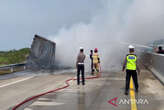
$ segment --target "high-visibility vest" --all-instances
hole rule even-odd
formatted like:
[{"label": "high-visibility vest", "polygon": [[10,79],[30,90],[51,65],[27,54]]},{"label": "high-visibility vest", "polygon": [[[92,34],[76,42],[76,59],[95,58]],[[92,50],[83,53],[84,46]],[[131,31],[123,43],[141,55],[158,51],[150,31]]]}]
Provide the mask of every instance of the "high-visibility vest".
[{"label": "high-visibility vest", "polygon": [[129,56],[128,54],[126,58],[127,60],[126,69],[129,70],[136,70],[136,66],[137,56],[133,54],[129,54]]},{"label": "high-visibility vest", "polygon": [[94,64],[99,63],[99,57],[98,53],[95,53],[92,55],[93,61]]}]

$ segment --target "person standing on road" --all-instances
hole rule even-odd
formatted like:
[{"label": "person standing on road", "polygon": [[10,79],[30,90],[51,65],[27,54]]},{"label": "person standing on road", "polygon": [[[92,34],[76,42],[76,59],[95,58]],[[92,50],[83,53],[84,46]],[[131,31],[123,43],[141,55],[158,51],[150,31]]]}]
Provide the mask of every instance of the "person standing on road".
[{"label": "person standing on road", "polygon": [[96,47],[94,50],[94,54],[92,56],[93,60],[93,64],[94,70],[92,71],[97,71],[97,75],[99,75],[100,69],[99,71],[100,67],[100,60],[98,52],[98,49]]},{"label": "person standing on road", "polygon": [[91,74],[93,75],[94,74],[93,63],[93,56],[92,58],[93,54],[93,50],[90,50],[90,54],[91,64]]},{"label": "person standing on road", "polygon": [[159,46],[158,49],[157,53],[162,54],[164,54],[164,49],[163,51],[162,46]]},{"label": "person standing on road", "polygon": [[85,85],[85,71],[84,62],[86,55],[85,56],[83,47],[80,47],[80,52],[77,57],[76,65],[77,69],[77,85],[80,85],[80,75],[81,73],[82,81],[82,85]]},{"label": "person standing on road", "polygon": [[138,86],[139,88],[138,83],[137,72],[138,70],[138,74],[140,74],[140,70],[138,66],[137,60],[137,56],[134,54],[135,50],[134,51],[134,46],[130,45],[129,46],[129,53],[126,57],[124,61],[123,68],[122,69],[123,73],[126,68],[126,83],[125,87],[126,85],[125,90],[125,95],[128,95],[130,80],[131,76],[132,76],[135,86],[135,91],[138,92]]}]

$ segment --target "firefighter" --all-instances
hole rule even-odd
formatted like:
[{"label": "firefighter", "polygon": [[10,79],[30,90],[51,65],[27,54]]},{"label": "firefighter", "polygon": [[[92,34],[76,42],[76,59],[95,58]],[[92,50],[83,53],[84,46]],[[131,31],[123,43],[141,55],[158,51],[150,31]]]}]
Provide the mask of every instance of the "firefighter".
[{"label": "firefighter", "polygon": [[137,71],[139,75],[140,74],[140,70],[138,66],[137,57],[134,53],[135,52],[134,47],[135,46],[129,45],[129,54],[125,56],[127,57],[125,58],[122,70],[124,73],[125,68],[126,70],[126,80],[125,91],[125,95],[128,95],[129,89],[130,80],[131,76],[132,76],[135,86],[135,92],[138,92],[138,86],[139,88],[138,84]]},{"label": "firefighter", "polygon": [[98,52],[98,49],[96,48],[95,47],[94,52],[92,57],[93,59],[93,66],[94,70],[92,70],[97,72],[97,76],[100,71],[99,69],[100,67],[99,68],[100,65],[100,60]]},{"label": "firefighter", "polygon": [[76,65],[77,69],[77,85],[80,85],[80,75],[81,73],[82,81],[82,85],[85,85],[85,69],[84,62],[86,55],[85,56],[83,47],[80,47],[80,52],[77,57]]}]

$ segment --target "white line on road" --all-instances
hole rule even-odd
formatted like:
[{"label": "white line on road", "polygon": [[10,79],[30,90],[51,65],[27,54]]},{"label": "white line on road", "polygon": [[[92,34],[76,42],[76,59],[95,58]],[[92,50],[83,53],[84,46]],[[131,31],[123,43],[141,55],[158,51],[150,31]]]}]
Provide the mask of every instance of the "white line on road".
[{"label": "white line on road", "polygon": [[65,103],[52,102],[44,102],[36,101],[38,102],[34,102],[31,106],[30,104],[30,107],[35,106],[56,106],[63,105]]},{"label": "white line on road", "polygon": [[17,83],[22,82],[29,79],[33,78],[34,76],[30,77],[28,77],[17,81],[13,82],[3,85],[0,86],[0,88],[1,88],[12,85]]},{"label": "white line on road", "polygon": [[23,110],[33,110],[30,108],[26,108]]}]

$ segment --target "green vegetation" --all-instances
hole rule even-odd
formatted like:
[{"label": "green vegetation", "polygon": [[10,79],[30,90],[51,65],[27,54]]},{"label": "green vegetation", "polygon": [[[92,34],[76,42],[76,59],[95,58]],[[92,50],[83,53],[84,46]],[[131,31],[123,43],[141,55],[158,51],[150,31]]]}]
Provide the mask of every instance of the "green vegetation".
[{"label": "green vegetation", "polygon": [[14,64],[18,63],[22,63],[26,61],[26,59],[30,52],[30,49],[28,48],[22,48],[24,49],[16,50],[4,51],[0,51],[0,66],[5,65]]}]

